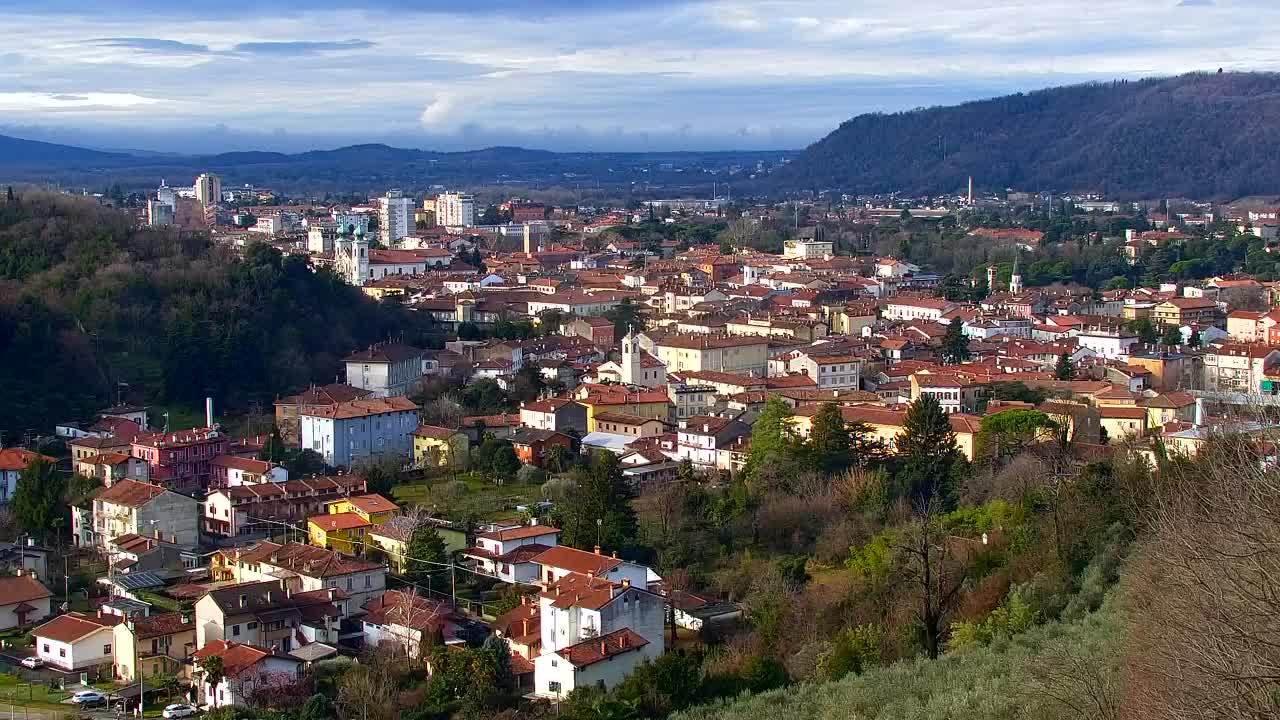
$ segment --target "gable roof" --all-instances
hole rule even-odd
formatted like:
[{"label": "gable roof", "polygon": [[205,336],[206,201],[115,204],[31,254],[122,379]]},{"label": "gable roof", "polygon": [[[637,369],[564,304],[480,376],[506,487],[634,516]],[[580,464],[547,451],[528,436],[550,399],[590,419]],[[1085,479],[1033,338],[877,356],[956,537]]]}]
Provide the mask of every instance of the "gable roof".
[{"label": "gable roof", "polygon": [[307,577],[324,578],[375,570],[384,567],[377,563],[364,561],[315,546],[297,543],[278,544],[264,541],[240,550],[224,550],[220,553],[228,559],[238,557],[241,562],[257,562],[284,569]]},{"label": "gable roof", "polygon": [[95,496],[95,500],[128,507],[141,507],[154,498],[166,492],[165,488],[160,486],[129,479],[117,480],[110,488],[105,488]]},{"label": "gable roof", "polygon": [[223,671],[226,677],[235,678],[269,657],[300,664],[298,659],[277,653],[274,649],[266,650],[248,645],[237,643],[229,643],[223,640],[213,640],[206,643],[205,646],[193,653],[192,657],[201,660],[208,657],[221,657],[223,662]]},{"label": "gable roof", "polygon": [[69,613],[58,616],[36,628],[32,632],[35,637],[46,638],[59,642],[71,644],[95,632],[112,627],[124,620],[120,616],[105,613],[100,616],[91,615],[82,613]]},{"label": "gable roof", "polygon": [[29,575],[25,574],[20,576],[10,576],[0,577],[0,605],[10,605],[51,597],[52,593],[36,579]]},{"label": "gable roof", "polygon": [[560,649],[557,653],[575,667],[580,668],[629,652],[638,650],[648,644],[647,640],[629,628],[622,629]]},{"label": "gable roof", "polygon": [[21,448],[7,448],[0,451],[0,471],[22,471],[32,462],[41,457],[49,463],[56,462],[53,458]]},{"label": "gable roof", "polygon": [[580,550],[566,546],[555,546],[534,557],[532,562],[585,575],[592,573],[600,575],[620,565],[622,561],[612,557]]}]

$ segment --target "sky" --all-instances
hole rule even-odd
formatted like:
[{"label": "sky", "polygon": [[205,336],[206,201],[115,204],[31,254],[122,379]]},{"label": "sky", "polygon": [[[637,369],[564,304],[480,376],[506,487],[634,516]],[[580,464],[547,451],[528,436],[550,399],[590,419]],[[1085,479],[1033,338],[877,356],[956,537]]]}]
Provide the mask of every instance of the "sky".
[{"label": "sky", "polygon": [[103,148],[199,153],[254,149],[291,152],[369,142],[447,151],[507,144],[566,151],[784,149],[804,147],[856,114],[945,104],[1091,80],[1169,75],[1196,70],[1280,70],[1280,36],[1256,30],[1280,23],[1280,4],[1272,0],[1023,0],[858,0],[681,2],[662,0],[497,0],[492,2],[281,0],[224,0],[209,4],[151,0],[43,0],[37,3],[0,0],[0,4],[0,134]]}]

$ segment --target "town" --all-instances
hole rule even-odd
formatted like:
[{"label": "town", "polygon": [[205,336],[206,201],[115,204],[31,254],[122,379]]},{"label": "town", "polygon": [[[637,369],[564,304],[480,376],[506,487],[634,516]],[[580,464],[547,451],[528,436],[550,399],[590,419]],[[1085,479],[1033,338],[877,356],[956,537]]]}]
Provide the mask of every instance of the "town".
[{"label": "town", "polygon": [[[449,190],[398,191],[342,202],[288,197],[265,188],[229,187],[207,172],[185,187],[163,184],[144,196],[111,189],[87,198],[12,188],[0,209],[91,207],[155,242],[196,244],[246,272],[245,291],[284,305],[283,279],[302,273],[383,317],[413,317],[415,326],[315,359],[324,375],[266,386],[271,409],[236,382],[255,362],[231,352],[216,382],[191,372],[174,331],[158,330],[153,343],[166,349],[164,393],[150,393],[145,351],[112,354],[98,408],[39,427],[9,426],[0,455],[0,501],[8,506],[0,555],[0,627],[9,686],[37,686],[47,712],[62,700],[182,717],[202,711],[302,708],[300,718],[391,717],[422,707],[479,718],[658,688],[665,699],[642,710],[653,717],[708,701],[981,645],[983,624],[1027,610],[1017,633],[1073,607],[1048,595],[1081,591],[1120,518],[1122,474],[1160,475],[1173,461],[1194,462],[1223,431],[1242,436],[1264,468],[1276,466],[1274,399],[1280,391],[1280,207],[973,190],[946,197],[837,196],[775,202],[720,193],[591,207]],[[873,598],[916,598],[887,584],[895,523],[916,528],[949,588],[923,587],[928,614],[906,618]],[[672,699],[681,673],[717,678],[722,687]],[[1089,492],[1065,493],[1056,482],[1104,476]]]}]

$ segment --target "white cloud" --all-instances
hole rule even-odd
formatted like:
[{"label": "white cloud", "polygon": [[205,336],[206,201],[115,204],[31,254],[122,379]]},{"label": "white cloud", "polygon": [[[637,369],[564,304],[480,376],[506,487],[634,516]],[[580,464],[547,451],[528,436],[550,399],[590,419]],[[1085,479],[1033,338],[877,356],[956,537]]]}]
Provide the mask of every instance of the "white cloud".
[{"label": "white cloud", "polygon": [[84,93],[22,92],[0,92],[0,110],[17,113],[43,110],[54,111],[115,110],[129,109],[161,103],[159,99],[128,93],[88,92]]}]

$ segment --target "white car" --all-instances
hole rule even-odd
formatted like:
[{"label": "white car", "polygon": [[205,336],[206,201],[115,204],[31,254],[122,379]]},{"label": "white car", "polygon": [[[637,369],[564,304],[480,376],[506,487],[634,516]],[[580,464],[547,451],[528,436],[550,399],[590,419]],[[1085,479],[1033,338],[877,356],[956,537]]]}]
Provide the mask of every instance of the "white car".
[{"label": "white car", "polygon": [[178,718],[183,718],[193,716],[197,714],[197,710],[190,705],[184,704],[170,704],[163,709],[162,716],[166,720],[172,720]]},{"label": "white car", "polygon": [[106,696],[100,692],[92,690],[78,691],[71,697],[71,702],[82,705],[95,705],[106,701]]},{"label": "white car", "polygon": [[30,656],[22,659],[19,663],[24,667],[32,669],[36,669],[44,666],[44,661],[40,658],[36,656]]}]

